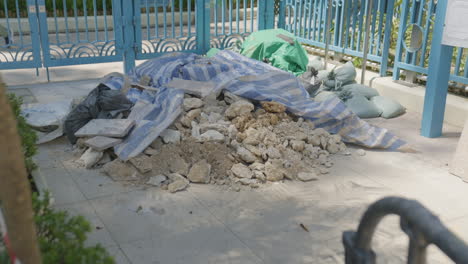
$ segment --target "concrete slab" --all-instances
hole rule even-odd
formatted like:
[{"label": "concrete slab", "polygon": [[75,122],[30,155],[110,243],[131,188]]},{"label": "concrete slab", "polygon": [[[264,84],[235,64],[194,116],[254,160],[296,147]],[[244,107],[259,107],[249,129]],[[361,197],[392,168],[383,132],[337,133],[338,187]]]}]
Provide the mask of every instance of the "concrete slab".
[{"label": "concrete slab", "polygon": [[117,138],[106,137],[102,136],[96,136],[85,141],[84,144],[98,151],[103,151],[116,145],[122,142],[122,140]]},{"label": "concrete slab", "polygon": [[115,264],[131,264],[131,263],[122,251],[119,246],[107,246],[109,247],[105,247],[108,253],[114,258]]},{"label": "concrete slab", "polygon": [[78,187],[66,170],[62,168],[47,168],[43,169],[39,169],[38,173],[47,181],[47,185],[52,193],[52,197],[54,201],[54,204],[58,206],[61,205],[74,203],[87,200],[84,195],[83,195]]},{"label": "concrete slab", "polygon": [[130,119],[94,119],[89,121],[86,125],[79,129],[75,134],[76,137],[87,137],[91,136],[92,137],[97,136],[116,137],[121,138],[127,135],[132,128],[135,124],[135,121]]}]

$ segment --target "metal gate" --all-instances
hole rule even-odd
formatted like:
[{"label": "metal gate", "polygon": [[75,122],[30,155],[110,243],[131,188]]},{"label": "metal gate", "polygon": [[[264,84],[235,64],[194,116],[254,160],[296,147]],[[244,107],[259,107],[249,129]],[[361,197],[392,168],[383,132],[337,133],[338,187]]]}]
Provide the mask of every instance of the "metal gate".
[{"label": "metal gate", "polygon": [[3,0],[3,8],[0,12],[0,37],[4,37],[4,43],[0,47],[0,69],[33,68],[123,61],[125,73],[134,67],[136,60],[149,59],[170,52],[191,52],[203,54],[213,47],[221,49],[231,47],[257,29],[273,28],[274,13],[272,0],[107,0]]},{"label": "metal gate", "polygon": [[41,56],[37,13],[35,0],[24,0],[22,1],[16,0],[14,1],[4,1],[0,6],[0,69],[36,68],[41,67]]}]

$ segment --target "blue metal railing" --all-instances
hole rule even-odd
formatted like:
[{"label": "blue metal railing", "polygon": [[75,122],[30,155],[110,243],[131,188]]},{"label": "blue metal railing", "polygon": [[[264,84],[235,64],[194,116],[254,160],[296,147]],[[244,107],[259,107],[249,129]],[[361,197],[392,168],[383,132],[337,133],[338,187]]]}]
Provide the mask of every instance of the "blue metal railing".
[{"label": "blue metal railing", "polygon": [[[369,1],[351,0],[333,0],[330,13],[327,0],[282,0],[278,25],[293,33],[304,43],[319,47],[320,48],[325,48],[326,42],[326,23],[330,22],[329,28],[330,38],[330,50],[357,57],[363,57],[365,33],[365,20]],[[389,0],[383,1],[375,0],[372,6],[371,31],[368,58],[381,64],[381,74],[383,75],[387,72],[388,55],[390,44],[391,30],[387,30],[392,26],[394,0]],[[285,12],[284,18],[281,16]],[[330,19],[327,14],[331,14]]]}]

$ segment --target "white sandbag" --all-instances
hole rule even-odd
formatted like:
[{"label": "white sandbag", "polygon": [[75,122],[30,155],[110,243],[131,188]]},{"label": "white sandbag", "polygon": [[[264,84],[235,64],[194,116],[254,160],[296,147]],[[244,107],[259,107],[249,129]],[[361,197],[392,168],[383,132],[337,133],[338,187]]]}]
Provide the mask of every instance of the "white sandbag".
[{"label": "white sandbag", "polygon": [[371,99],[372,97],[379,96],[379,92],[375,89],[367,86],[366,85],[356,84],[349,84],[344,86],[343,85],[343,90],[348,91],[349,91],[354,95],[361,95],[367,98],[367,99]]},{"label": "white sandbag", "polygon": [[379,108],[382,112],[381,116],[384,118],[393,118],[401,115],[405,113],[406,112],[406,108],[401,105],[400,103],[395,100],[391,98],[380,96],[376,96],[371,98],[371,100],[375,105],[378,109]]},{"label": "white sandbag", "polygon": [[325,69],[324,64],[322,58],[317,56],[314,56],[309,59],[309,62],[307,66],[308,71],[309,71],[313,68],[318,71],[324,70]]},{"label": "white sandbag", "polygon": [[350,108],[351,112],[352,111],[361,118],[375,118],[380,116],[382,112],[376,105],[365,97],[360,95],[356,95],[351,98],[344,103]]}]

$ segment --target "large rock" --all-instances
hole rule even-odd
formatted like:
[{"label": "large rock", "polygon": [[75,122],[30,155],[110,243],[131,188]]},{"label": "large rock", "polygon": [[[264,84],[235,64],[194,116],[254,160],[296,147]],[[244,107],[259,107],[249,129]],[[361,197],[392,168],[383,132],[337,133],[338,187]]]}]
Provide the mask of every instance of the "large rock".
[{"label": "large rock", "polygon": [[284,179],[285,174],[280,160],[275,160],[273,161],[269,161],[266,163],[265,164],[265,171],[266,179],[273,182],[280,181]]},{"label": "large rock", "polygon": [[247,163],[252,163],[256,161],[256,159],[255,155],[250,152],[250,151],[243,147],[239,147],[237,151],[237,153],[240,159]]},{"label": "large rock", "polygon": [[198,183],[207,183],[210,181],[211,165],[205,160],[201,160],[193,165],[187,177],[191,182]]},{"label": "large rock", "polygon": [[218,142],[224,142],[224,135],[217,131],[213,130],[209,130],[199,136],[198,141],[203,142],[211,142],[209,141]]},{"label": "large rock", "polygon": [[178,180],[168,185],[168,191],[172,193],[185,190],[189,185],[188,181]]},{"label": "large rock", "polygon": [[102,157],[103,156],[103,152],[94,150],[95,149],[90,148],[84,152],[78,161],[78,163],[84,166],[88,169],[97,164]]},{"label": "large rock", "polygon": [[167,129],[163,131],[160,136],[161,136],[164,143],[169,144],[169,143],[176,144],[180,143],[181,138],[181,134],[179,131],[171,129]]},{"label": "large rock", "polygon": [[286,107],[282,104],[277,102],[267,102],[263,101],[265,102],[261,102],[262,107],[267,111],[273,113],[282,113],[286,111]]},{"label": "large rock", "polygon": [[239,100],[241,101],[237,101],[230,105],[230,107],[226,110],[225,115],[228,119],[233,119],[239,116],[245,115],[253,111],[254,110],[254,106],[253,104],[249,102],[244,100]]},{"label": "large rock", "polygon": [[189,111],[186,115],[181,118],[180,121],[185,127],[191,128],[191,123],[194,119],[199,117],[201,114],[202,110],[200,109],[195,109],[190,111]]},{"label": "large rock", "polygon": [[183,102],[183,107],[185,111],[189,111],[193,109],[197,109],[202,107],[204,104],[204,103],[201,99],[195,98],[185,98]]},{"label": "large rock", "polygon": [[318,180],[318,178],[316,174],[312,172],[302,172],[297,175],[297,177],[298,179],[305,182],[314,180]]},{"label": "large rock", "polygon": [[140,155],[130,159],[130,163],[137,168],[140,173],[146,173],[152,170],[152,162],[151,158],[150,158],[144,154],[140,154]]},{"label": "large rock", "polygon": [[167,180],[167,177],[163,175],[156,175],[158,176],[153,176],[148,180],[147,184],[158,187],[161,186],[162,183]]},{"label": "large rock", "polygon": [[237,163],[239,164],[234,164],[231,169],[232,172],[236,177],[241,178],[245,178],[250,179],[254,176],[252,172],[248,167],[241,163]]},{"label": "large rock", "polygon": [[115,159],[114,161],[108,163],[103,166],[103,171],[111,178],[115,181],[132,181],[137,180],[138,173],[137,171],[131,164],[120,161],[119,159]]},{"label": "large rock", "polygon": [[188,175],[189,170],[190,166],[183,158],[178,158],[180,159],[176,159],[169,163],[169,170],[173,173],[175,173],[180,174],[185,176]]}]

